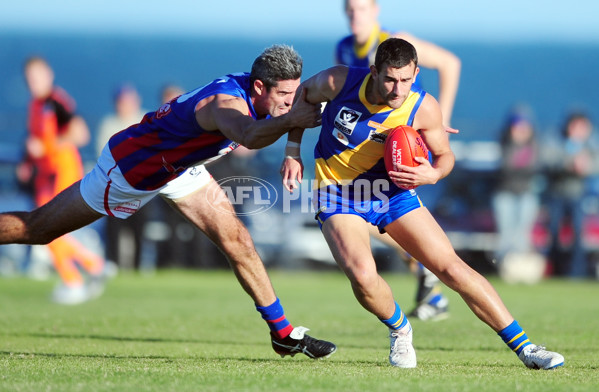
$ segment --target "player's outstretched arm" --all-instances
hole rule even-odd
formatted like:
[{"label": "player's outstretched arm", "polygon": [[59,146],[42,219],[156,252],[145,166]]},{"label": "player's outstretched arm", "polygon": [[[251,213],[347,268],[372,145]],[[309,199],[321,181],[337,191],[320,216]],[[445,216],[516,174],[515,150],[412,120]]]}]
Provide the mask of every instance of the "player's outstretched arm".
[{"label": "player's outstretched arm", "polygon": [[321,117],[319,105],[311,104],[305,101],[304,96],[300,96],[289,112],[280,116],[256,120],[249,115],[249,109],[244,99],[223,94],[219,94],[203,108],[197,112],[208,110],[210,115],[203,113],[199,114],[198,122],[207,129],[219,130],[228,138],[250,149],[262,148],[275,142],[285,133],[294,128],[312,128],[320,125]]},{"label": "player's outstretched arm", "polygon": [[[320,108],[320,104],[332,100],[342,88],[346,80],[348,69],[346,66],[335,66],[320,72],[306,80],[298,87],[299,97],[303,97],[308,103],[315,104]],[[288,142],[285,153],[285,157],[282,163],[280,171],[284,188],[291,192],[300,186],[303,176],[303,165],[300,154],[300,145],[304,129],[299,128],[289,132],[288,137]]]}]

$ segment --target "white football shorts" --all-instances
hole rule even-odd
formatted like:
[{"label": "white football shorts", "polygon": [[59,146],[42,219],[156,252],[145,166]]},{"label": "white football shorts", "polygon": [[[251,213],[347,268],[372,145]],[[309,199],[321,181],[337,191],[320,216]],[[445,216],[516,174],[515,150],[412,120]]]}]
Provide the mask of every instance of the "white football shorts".
[{"label": "white football shorts", "polygon": [[94,210],[105,215],[125,219],[133,214],[157,195],[173,200],[182,198],[200,189],[209,183],[211,176],[203,164],[188,168],[179,176],[161,188],[151,191],[137,190],[128,184],[112,157],[109,147],[105,146],[94,168],[81,180],[80,191],[85,202]]}]

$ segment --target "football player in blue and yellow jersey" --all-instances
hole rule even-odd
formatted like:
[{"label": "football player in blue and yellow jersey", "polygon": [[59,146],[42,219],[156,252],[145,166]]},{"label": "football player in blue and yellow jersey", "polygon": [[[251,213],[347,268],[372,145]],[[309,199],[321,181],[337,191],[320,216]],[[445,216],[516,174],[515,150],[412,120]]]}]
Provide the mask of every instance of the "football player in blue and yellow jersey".
[{"label": "football player in blue and yellow jersey", "polygon": [[[418,53],[420,67],[437,70],[439,79],[439,102],[445,125],[450,127],[453,109],[458,90],[461,68],[461,61],[454,53],[431,42],[416,37],[406,32],[392,32],[380,26],[378,21],[379,7],[375,0],[344,0],[344,7],[349,23],[351,34],[340,40],[337,45],[335,55],[335,63],[350,66],[366,67],[373,64],[377,46],[386,39],[392,37],[405,39],[415,47]],[[417,76],[415,84],[421,87]]]},{"label": "football player in blue and yellow jersey", "polygon": [[[450,126],[454,104],[458,88],[461,64],[459,58],[448,50],[430,42],[418,38],[405,32],[395,33],[381,27],[377,20],[380,10],[376,0],[344,0],[344,9],[349,22],[351,33],[338,42],[336,49],[335,59],[337,63],[349,66],[367,67],[373,64],[378,44],[391,37],[403,38],[412,44],[417,50],[419,59],[419,66],[436,70],[439,78],[439,102],[445,125]],[[430,320],[435,321],[447,318],[449,314],[447,297],[442,294],[441,287],[439,280],[435,275],[424,267],[394,242],[388,235],[379,233],[375,230],[371,230],[372,236],[397,250],[398,254],[409,264],[411,269],[416,271],[418,282],[416,297],[416,307],[408,314],[424,321]],[[417,87],[422,88],[421,79],[417,74],[413,84]]]},{"label": "football player in blue and yellow jersey", "polygon": [[[449,174],[455,163],[443,122],[439,104],[433,96],[413,86],[413,82],[419,71],[415,47],[403,39],[390,38],[379,45],[374,64],[368,68],[338,66],[322,71],[306,81],[299,87],[308,102],[315,104],[326,102],[322,118],[322,129],[315,150],[316,178],[313,186],[315,211],[323,234],[337,263],[347,276],[358,302],[389,328],[391,343],[389,361],[394,366],[413,369],[417,362],[412,340],[412,326],[394,298],[391,288],[379,274],[371,251],[368,226],[373,225],[386,233],[461,296],[476,315],[497,333],[528,367],[548,369],[563,365],[563,356],[532,344],[523,330],[514,319],[490,283],[457,255],[445,233],[421,202],[414,187],[435,183]],[[432,161],[418,157],[419,167],[399,166],[397,171],[386,171],[384,164],[384,142],[390,130],[400,125],[408,125],[419,130],[432,155]],[[296,180],[301,177],[302,164],[299,158],[302,129],[289,132],[289,140],[281,172],[285,186],[290,190],[297,186]]]}]

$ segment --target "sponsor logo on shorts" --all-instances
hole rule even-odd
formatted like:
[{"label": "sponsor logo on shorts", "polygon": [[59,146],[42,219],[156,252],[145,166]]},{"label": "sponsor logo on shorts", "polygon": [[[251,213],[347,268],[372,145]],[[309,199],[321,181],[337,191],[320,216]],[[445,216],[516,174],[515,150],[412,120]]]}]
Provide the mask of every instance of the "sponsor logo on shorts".
[{"label": "sponsor logo on shorts", "polygon": [[141,201],[139,200],[136,200],[132,201],[128,201],[120,204],[114,208],[114,211],[120,212],[128,214],[134,214],[139,209],[141,205]]},{"label": "sponsor logo on shorts", "polygon": [[189,171],[189,175],[194,176],[196,176],[200,174],[201,172],[198,166],[193,166]]}]

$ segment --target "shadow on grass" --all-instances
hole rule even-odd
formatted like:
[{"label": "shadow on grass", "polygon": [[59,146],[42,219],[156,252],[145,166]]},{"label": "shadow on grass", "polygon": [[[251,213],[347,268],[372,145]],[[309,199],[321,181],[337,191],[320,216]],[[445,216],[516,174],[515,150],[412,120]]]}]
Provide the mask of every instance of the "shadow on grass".
[{"label": "shadow on grass", "polygon": [[203,356],[202,355],[181,357],[175,356],[147,355],[131,355],[109,354],[79,353],[58,353],[36,352],[0,351],[0,356],[11,357],[15,359],[31,359],[36,357],[51,358],[73,358],[106,359],[129,360],[133,359],[144,360],[163,360],[168,362],[181,361],[198,361],[221,362],[237,361],[251,363],[261,363],[282,364],[294,366],[303,366],[307,363],[311,362],[316,363],[333,362],[336,364],[344,364],[363,365],[379,367],[387,365],[378,361],[357,360],[355,361],[333,361],[329,358],[325,359],[314,360],[301,356],[300,360],[292,358],[279,358],[278,356],[273,358],[261,358],[233,357],[229,356],[225,357]]},{"label": "shadow on grass", "polygon": [[[83,339],[122,342],[163,343],[184,343],[219,345],[229,345],[234,344],[238,346],[260,346],[265,343],[262,341],[243,341],[239,340],[235,342],[228,340],[200,339],[186,338],[171,338],[116,336],[93,334],[66,334],[48,333],[32,332],[30,333],[7,333],[6,336],[29,337],[51,339]],[[499,345],[495,346],[483,346],[475,348],[461,348],[459,352],[501,352],[505,350],[504,346]],[[457,348],[448,346],[436,346],[424,344],[416,347],[416,351],[432,351],[455,352]],[[369,349],[378,348],[378,345],[367,344],[343,343],[342,346],[337,343],[338,346],[347,349]],[[380,347],[387,347],[389,343],[381,343]]]},{"label": "shadow on grass", "polygon": [[110,341],[135,342],[166,343],[187,343],[210,344],[216,344],[229,345],[233,344],[238,345],[249,345],[254,346],[261,343],[256,342],[240,341],[233,342],[230,340],[224,340],[220,341],[212,339],[190,339],[164,338],[142,337],[112,336],[92,334],[65,334],[43,333],[10,333],[5,336],[28,337],[56,339],[84,339]]},{"label": "shadow on grass", "polygon": [[[299,360],[295,358],[259,358],[237,357],[191,356],[181,357],[175,356],[141,355],[96,354],[90,353],[85,354],[61,353],[28,352],[0,351],[0,357],[4,356],[10,359],[21,360],[32,359],[38,357],[56,359],[80,359],[137,360],[156,360],[168,363],[195,361],[201,366],[206,363],[223,363],[236,362],[252,364],[266,364],[278,367],[282,366],[290,368],[305,368],[307,363],[312,363],[316,366],[334,366],[345,365],[354,367],[359,366],[375,369],[393,369],[385,359],[375,360],[336,360],[335,356],[326,359],[312,360],[302,356]],[[434,369],[462,368],[467,370],[475,368],[496,369],[513,369],[522,368],[522,364],[517,361],[507,361],[499,363],[469,363],[464,357],[465,362],[441,364],[424,362],[419,364],[419,370]],[[536,373],[536,370],[529,370]]]}]

